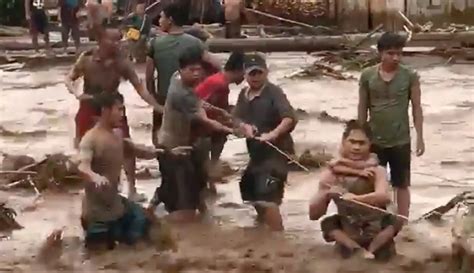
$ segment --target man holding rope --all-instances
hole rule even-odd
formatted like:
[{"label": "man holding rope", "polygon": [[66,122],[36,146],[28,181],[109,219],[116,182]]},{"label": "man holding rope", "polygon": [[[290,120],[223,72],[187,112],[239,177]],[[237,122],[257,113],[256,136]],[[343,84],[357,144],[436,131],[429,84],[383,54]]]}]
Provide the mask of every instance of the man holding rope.
[{"label": "man holding rope", "polygon": [[395,254],[395,247],[393,239],[401,227],[404,217],[398,217],[384,210],[390,201],[390,197],[388,192],[389,184],[386,179],[385,169],[374,163],[374,157],[370,155],[371,137],[371,131],[367,124],[363,125],[352,119],[346,125],[341,146],[341,159],[332,163],[321,175],[318,191],[310,201],[309,214],[311,220],[317,220],[326,214],[328,205],[332,199],[338,208],[338,214],[325,218],[321,223],[324,239],[329,242],[336,242],[336,245],[344,258],[348,258],[353,254],[358,253],[369,259],[387,260]]},{"label": "man holding rope", "polygon": [[242,199],[253,204],[257,212],[257,220],[263,222],[273,230],[278,231],[284,230],[279,207],[283,199],[284,185],[287,179],[288,169],[288,158],[281,153],[288,153],[293,154],[293,142],[290,132],[295,128],[297,121],[294,110],[281,88],[268,81],[268,69],[264,56],[257,54],[246,55],[244,67],[246,80],[249,86],[241,91],[234,109],[235,125],[240,127],[246,138],[250,161],[242,177],[240,184]]}]

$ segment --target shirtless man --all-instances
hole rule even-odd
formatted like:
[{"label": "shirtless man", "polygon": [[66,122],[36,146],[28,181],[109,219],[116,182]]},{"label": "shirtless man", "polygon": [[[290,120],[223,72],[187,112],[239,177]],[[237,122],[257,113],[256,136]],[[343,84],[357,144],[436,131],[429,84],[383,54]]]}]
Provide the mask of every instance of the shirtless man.
[{"label": "shirtless man", "polygon": [[124,146],[127,146],[129,150],[133,150],[137,156],[147,159],[154,158],[163,151],[149,147],[142,147],[133,143],[128,139],[122,138],[120,129],[124,113],[123,96],[117,92],[104,92],[94,97],[94,108],[100,115],[97,124],[85,134],[80,143],[79,150],[80,163],[78,168],[85,181],[85,195],[82,208],[81,223],[85,233],[86,247],[96,247],[105,243],[109,249],[113,248],[117,242],[129,244],[133,244],[146,237],[150,222],[145,216],[144,210],[138,205],[126,199],[119,194],[118,187],[122,165],[124,161]]},{"label": "shirtless man", "polygon": [[241,38],[241,26],[243,21],[245,17],[246,12],[245,8],[244,1],[240,0],[225,0],[224,3],[225,25],[226,34],[226,38]]},{"label": "shirtless man", "polygon": [[[75,119],[76,123],[76,132],[75,147],[78,144],[85,133],[95,125],[95,112],[91,104],[91,99],[96,95],[105,92],[114,93],[118,92],[118,88],[122,79],[128,80],[133,86],[140,97],[153,107],[155,111],[161,112],[162,108],[147,90],[139,79],[135,71],[132,63],[120,54],[120,48],[119,44],[121,36],[120,31],[111,29],[106,30],[96,25],[94,30],[99,40],[99,48],[82,53],[71,71],[66,78],[65,82],[69,92],[75,96],[79,101],[80,105]],[[129,196],[133,199],[143,199],[142,196],[137,195],[135,185],[135,156],[132,151],[125,150],[125,157],[126,162],[125,167],[129,184]],[[124,119],[121,125],[123,137],[130,138],[130,133],[125,114]],[[83,92],[79,92],[75,86],[75,81],[81,77],[84,79],[84,85]]]},{"label": "shirtless man", "polygon": [[353,201],[384,209],[390,201],[388,190],[389,185],[386,180],[384,168],[379,166],[373,167],[374,159],[370,154],[371,132],[367,125],[361,125],[356,121],[352,120],[347,123],[343,134],[341,156],[345,158],[322,172],[318,190],[315,196],[311,199],[309,209],[309,216],[311,220],[317,220],[326,214],[327,208],[331,199],[337,204],[338,214],[325,218],[321,223],[324,239],[329,242],[335,241],[343,257],[347,258],[358,251],[368,258],[375,258],[381,260],[386,260],[393,256],[395,249],[393,239],[403,223],[394,216],[353,203]]}]

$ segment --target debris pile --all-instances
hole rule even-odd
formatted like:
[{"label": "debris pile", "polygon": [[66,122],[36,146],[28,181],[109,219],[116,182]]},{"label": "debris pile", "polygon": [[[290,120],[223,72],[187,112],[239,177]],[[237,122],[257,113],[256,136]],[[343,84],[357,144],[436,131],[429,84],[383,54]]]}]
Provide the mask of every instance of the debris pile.
[{"label": "debris pile", "polygon": [[466,194],[463,204],[464,206],[457,211],[452,232],[453,239],[452,250],[452,265],[454,272],[472,272],[474,269],[474,191]]},{"label": "debris pile", "polygon": [[5,155],[2,164],[2,169],[0,172],[0,189],[7,190],[18,187],[32,187],[37,194],[46,189],[54,189],[58,190],[67,186],[72,186],[76,184],[80,181],[77,170],[70,157],[60,153],[58,154],[47,155],[44,159],[37,162],[30,157],[22,155]]},{"label": "debris pile", "polygon": [[324,64],[319,61],[315,61],[312,65],[306,67],[302,70],[295,73],[287,77],[292,79],[297,78],[319,78],[323,76],[328,76],[334,78],[338,80],[346,80],[350,78],[350,77],[343,76],[342,71],[338,70],[328,65]]},{"label": "debris pile", "polygon": [[7,207],[5,203],[0,203],[0,231],[9,231],[23,228],[15,219],[16,215],[17,216],[16,212],[12,209],[8,207]]},{"label": "debris pile", "polygon": [[322,1],[288,0],[274,0],[270,1],[256,0],[252,0],[251,3],[252,8],[266,12],[276,16],[282,17],[310,24],[314,24],[315,20],[322,17],[326,15],[328,9],[326,1]]},{"label": "debris pile", "polygon": [[302,165],[309,168],[320,168],[324,166],[330,161],[333,159],[333,156],[325,151],[326,150],[317,151],[313,152],[308,149],[306,149],[300,156],[297,161]]}]

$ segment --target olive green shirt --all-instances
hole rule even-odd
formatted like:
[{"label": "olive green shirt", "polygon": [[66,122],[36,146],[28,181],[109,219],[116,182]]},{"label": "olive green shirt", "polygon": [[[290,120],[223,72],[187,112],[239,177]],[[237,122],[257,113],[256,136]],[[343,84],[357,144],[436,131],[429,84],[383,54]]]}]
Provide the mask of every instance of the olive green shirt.
[{"label": "olive green shirt", "polygon": [[171,76],[179,69],[179,58],[182,53],[186,51],[195,49],[200,50],[204,53],[206,48],[202,41],[188,34],[183,33],[181,34],[169,34],[153,39],[151,42],[148,56],[153,59],[158,75],[158,85],[157,94],[154,94],[159,101],[163,101],[166,97],[170,83]]},{"label": "olive green shirt", "polygon": [[409,117],[408,110],[412,86],[418,81],[419,77],[415,71],[401,64],[393,79],[389,82],[385,82],[379,75],[379,64],[365,69],[362,73],[359,84],[360,88],[360,95],[366,95],[368,99],[369,123],[373,133],[373,143],[384,148],[393,147],[408,144],[410,144],[410,138]]}]

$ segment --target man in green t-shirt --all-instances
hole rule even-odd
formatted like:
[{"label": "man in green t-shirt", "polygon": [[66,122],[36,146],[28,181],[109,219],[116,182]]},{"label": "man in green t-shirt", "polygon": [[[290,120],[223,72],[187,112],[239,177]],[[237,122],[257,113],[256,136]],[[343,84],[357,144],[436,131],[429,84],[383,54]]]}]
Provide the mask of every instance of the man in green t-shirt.
[{"label": "man in green t-shirt", "polygon": [[[151,41],[148,55],[146,75],[147,88],[153,93],[160,104],[164,105],[170,82],[171,77],[178,69],[178,60],[180,55],[186,51],[196,49],[202,51],[203,61],[208,63],[220,70],[220,62],[211,56],[208,52],[204,43],[197,38],[185,33],[182,26],[186,23],[188,15],[185,8],[178,3],[171,3],[163,8],[159,22],[161,30],[167,34],[156,38]],[[152,139],[154,144],[157,145],[157,132],[161,126],[162,114],[155,112],[153,114],[153,126]],[[157,89],[155,85],[154,74],[155,70],[158,72]]]},{"label": "man in green t-shirt", "polygon": [[404,37],[394,33],[385,33],[380,38],[377,45],[381,58],[381,63],[363,70],[360,80],[358,116],[360,122],[367,122],[368,111],[370,115],[369,123],[374,135],[373,142],[373,150],[378,156],[382,166],[390,165],[390,174],[392,186],[396,188],[396,196],[398,207],[398,213],[405,216],[409,216],[410,198],[410,171],[411,149],[410,130],[408,108],[411,100],[413,120],[417,136],[416,141],[416,156],[424,155],[425,147],[423,136],[423,115],[421,103],[421,92],[418,74],[413,70],[399,63],[406,41]]}]

